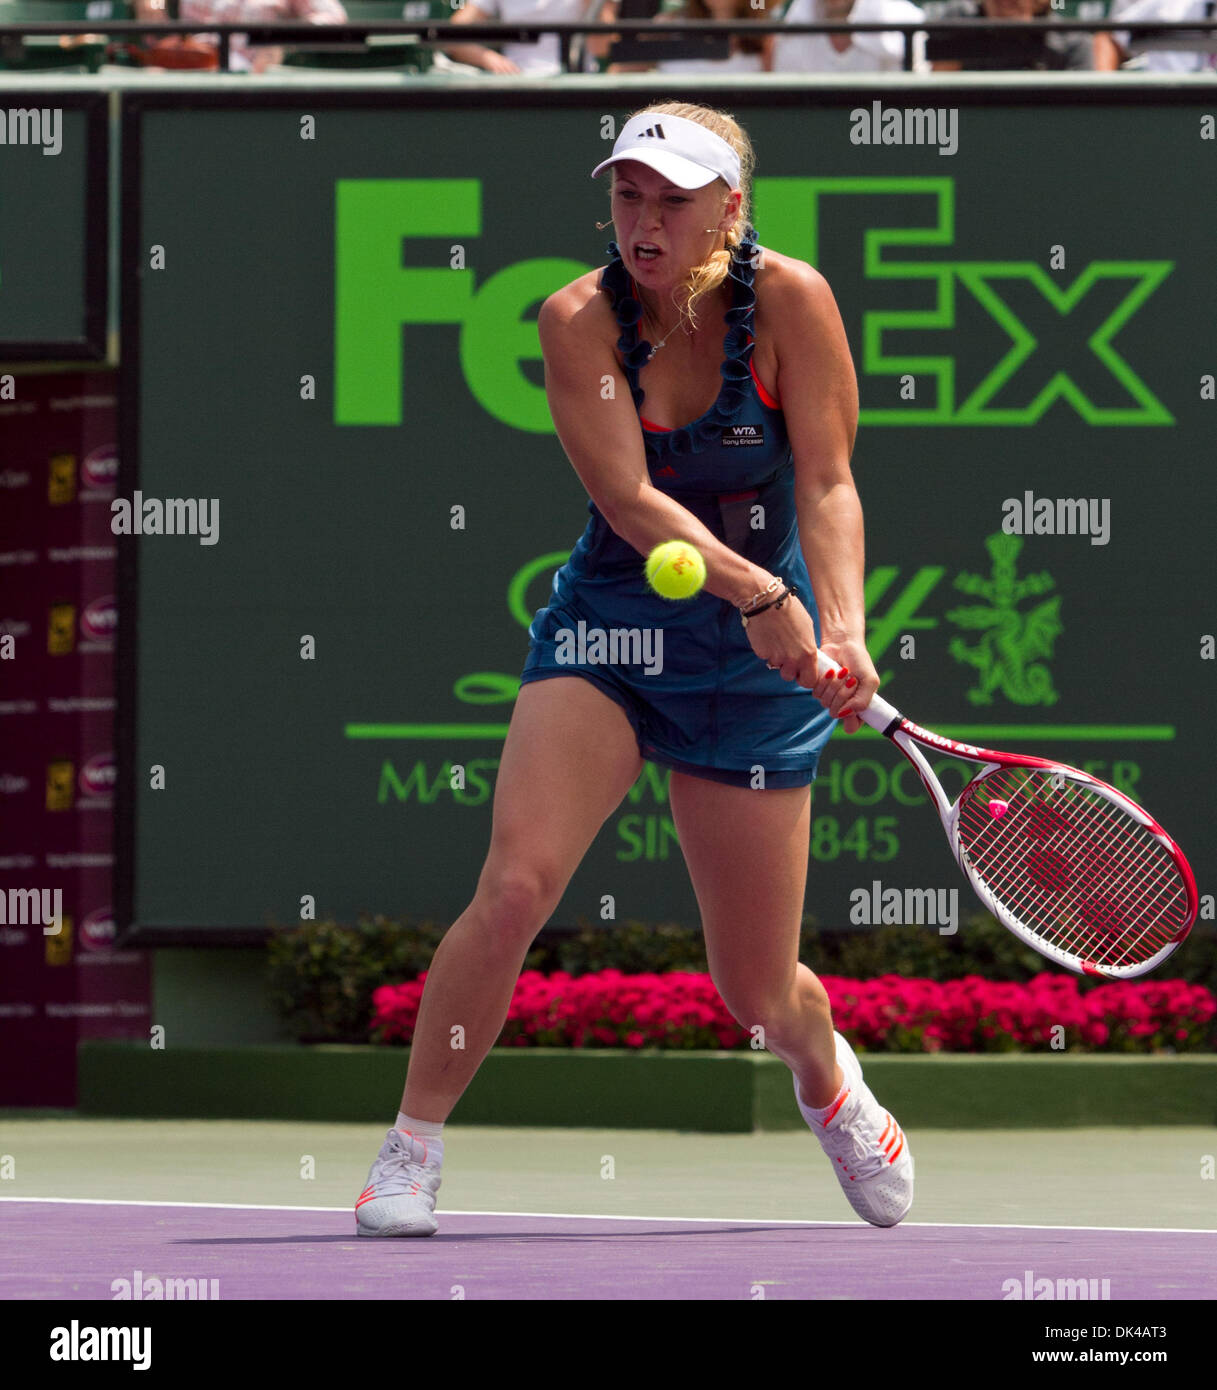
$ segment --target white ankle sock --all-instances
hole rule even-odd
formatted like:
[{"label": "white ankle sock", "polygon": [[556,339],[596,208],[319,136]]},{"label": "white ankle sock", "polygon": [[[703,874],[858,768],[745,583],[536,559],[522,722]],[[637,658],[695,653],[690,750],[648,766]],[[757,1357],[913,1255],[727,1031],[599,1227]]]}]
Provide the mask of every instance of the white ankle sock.
[{"label": "white ankle sock", "polygon": [[823,1122],[831,1111],[844,1097],[849,1090],[848,1081],[844,1081],[838,1093],[828,1105],[819,1109],[813,1108],[804,1104],[804,1108],[807,1114],[817,1121]]},{"label": "white ankle sock", "polygon": [[429,1161],[440,1161],[443,1153],[443,1122],[431,1122],[414,1119],[399,1111],[394,1126],[397,1130],[407,1132],[424,1141],[427,1149]]}]

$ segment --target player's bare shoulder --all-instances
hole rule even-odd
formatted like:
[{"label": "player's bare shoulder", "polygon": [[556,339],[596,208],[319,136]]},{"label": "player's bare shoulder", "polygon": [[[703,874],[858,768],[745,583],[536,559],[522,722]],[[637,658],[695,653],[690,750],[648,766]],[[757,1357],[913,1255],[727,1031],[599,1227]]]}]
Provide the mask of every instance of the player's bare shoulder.
[{"label": "player's bare shoulder", "polygon": [[547,356],[553,351],[568,352],[575,348],[592,349],[601,345],[612,347],[620,333],[606,295],[599,288],[603,267],[588,272],[552,293],[542,304],[538,319],[542,350]]},{"label": "player's bare shoulder", "polygon": [[836,300],[826,278],[809,263],[758,245],[755,251],[756,271],[753,282],[757,301],[756,310],[757,338],[767,335],[776,343],[796,343],[810,332],[835,330],[840,321]]},{"label": "player's bare shoulder", "polygon": [[757,299],[757,313],[776,322],[784,316],[788,317],[802,306],[812,306],[833,300],[832,292],[825,277],[809,263],[759,245],[753,253],[756,269],[753,283]]}]

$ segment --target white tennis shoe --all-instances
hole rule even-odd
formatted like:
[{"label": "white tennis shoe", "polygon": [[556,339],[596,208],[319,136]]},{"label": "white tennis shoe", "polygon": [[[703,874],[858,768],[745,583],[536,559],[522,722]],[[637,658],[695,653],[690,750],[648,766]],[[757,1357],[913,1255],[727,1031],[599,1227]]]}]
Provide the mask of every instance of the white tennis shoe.
[{"label": "white tennis shoe", "polygon": [[861,1065],[846,1039],[835,1031],[836,1055],[844,1076],[845,1095],[822,1123],[812,1118],[799,1092],[798,1079],[794,1078],[796,1100],[801,1113],[830,1159],[846,1196],[855,1211],[871,1224],[883,1227],[895,1226],[907,1215],[913,1202],[914,1164],[906,1137],[897,1122],[877,1101],[863,1080]]},{"label": "white tennis shoe", "polygon": [[365,1188],[356,1203],[357,1235],[375,1237],[431,1236],[439,1227],[434,1215],[436,1193],[441,1184],[441,1158],[430,1157],[426,1141],[404,1131],[391,1128],[370,1170]]}]

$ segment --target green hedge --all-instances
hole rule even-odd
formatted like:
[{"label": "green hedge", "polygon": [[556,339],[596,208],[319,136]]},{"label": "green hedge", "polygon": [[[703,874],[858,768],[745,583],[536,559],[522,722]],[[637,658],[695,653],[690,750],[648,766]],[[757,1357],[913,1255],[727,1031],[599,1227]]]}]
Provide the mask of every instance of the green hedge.
[{"label": "green hedge", "polygon": [[[277,930],[268,947],[270,1001],[291,1032],[304,1042],[367,1043],[369,1036],[372,992],[381,985],[410,981],[426,970],[447,924],[375,917],[351,926],[326,921]],[[985,913],[964,920],[954,937],[900,926],[837,932],[820,928],[809,914],[800,933],[800,959],[819,974],[865,979],[890,974],[941,981],[976,974],[992,980],[1022,982],[1053,967]],[[613,968],[625,973],[708,972],[701,931],[674,923],[648,924],[631,920],[609,928],[582,923],[576,932],[540,939],[525,958],[524,969],[580,975]],[[1212,986],[1217,976],[1217,933],[1210,927],[1195,931],[1166,966],[1164,976]]]}]

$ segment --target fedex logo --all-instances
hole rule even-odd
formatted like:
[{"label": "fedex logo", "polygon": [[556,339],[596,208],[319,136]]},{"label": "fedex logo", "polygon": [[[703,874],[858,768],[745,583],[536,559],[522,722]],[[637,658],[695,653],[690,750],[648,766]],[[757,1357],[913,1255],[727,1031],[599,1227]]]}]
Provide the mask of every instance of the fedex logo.
[{"label": "fedex logo", "polygon": [[[857,346],[862,425],[1031,425],[1060,401],[1091,425],[1172,425],[1175,419],[1122,354],[1136,352],[1135,315],[1176,266],[1170,259],[1095,259],[1082,266],[999,258],[1009,248],[1000,227],[985,236],[997,256],[956,249],[956,180],[952,177],[760,177],[754,187],[758,224],[768,244],[823,269],[847,305],[846,327]],[[487,413],[513,429],[552,434],[544,388],[523,365],[541,360],[535,317],[538,302],[593,267],[557,254],[524,259],[481,277],[465,264],[465,248],[483,238],[483,180],[472,178],[338,179],[335,184],[335,425],[401,425],[412,326],[459,325],[458,364],[471,394]],[[433,250],[416,253],[414,242],[448,240],[448,260],[436,265]],[[416,335],[420,359],[434,339]],[[1095,225],[1093,243],[1102,246],[1106,227]],[[989,331],[965,328],[979,317]]]}]

